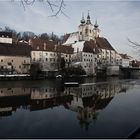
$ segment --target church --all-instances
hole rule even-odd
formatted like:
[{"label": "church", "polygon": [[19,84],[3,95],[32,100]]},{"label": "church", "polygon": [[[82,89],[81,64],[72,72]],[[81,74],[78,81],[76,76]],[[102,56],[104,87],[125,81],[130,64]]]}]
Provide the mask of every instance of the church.
[{"label": "church", "polygon": [[101,31],[97,22],[97,19],[93,25],[92,23],[89,12],[88,13],[86,20],[85,19],[83,14],[82,17],[82,18],[78,27],[78,30],[79,31],[68,34],[65,35],[65,40],[63,44],[63,45],[70,46],[74,49],[74,53],[72,57],[72,64],[73,66],[78,65],[82,66],[85,71],[87,75],[96,75],[96,71],[98,67],[105,67],[110,66],[121,65],[122,61],[121,57],[119,54],[112,46],[105,37],[101,37]]}]

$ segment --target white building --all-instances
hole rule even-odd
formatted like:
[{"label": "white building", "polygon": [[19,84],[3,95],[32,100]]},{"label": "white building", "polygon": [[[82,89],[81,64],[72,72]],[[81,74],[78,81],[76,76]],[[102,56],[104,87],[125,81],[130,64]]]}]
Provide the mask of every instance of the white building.
[{"label": "white building", "polygon": [[121,58],[122,62],[121,66],[124,67],[130,67],[131,59],[127,54],[120,54],[120,55],[122,59]]},{"label": "white building", "polygon": [[40,66],[42,73],[43,71],[45,75],[48,76],[49,74],[56,73],[61,69],[61,63],[63,59],[65,61],[65,65],[68,66],[70,63],[71,54],[73,53],[73,49],[70,47],[66,46],[58,45],[51,41],[43,40],[42,40],[38,38],[33,38],[35,39],[30,40],[30,44],[32,49],[31,54],[32,63],[38,63]]},{"label": "white building", "polygon": [[83,15],[80,25],[78,27],[78,31],[70,34],[65,35],[67,36],[67,37],[66,41],[62,44],[64,45],[71,46],[74,48],[74,55],[73,53],[72,61],[76,63],[76,64],[80,64],[84,69],[85,70],[87,75],[96,75],[96,71],[97,65],[101,64],[102,66],[115,65],[120,65],[120,62],[119,62],[121,58],[114,48],[111,45],[106,38],[102,37],[101,38],[99,26],[97,23],[97,19],[94,25],[91,22],[89,12],[88,14],[86,22]]},{"label": "white building", "polygon": [[12,36],[12,32],[0,32],[0,43],[3,43],[12,44],[13,40]]}]

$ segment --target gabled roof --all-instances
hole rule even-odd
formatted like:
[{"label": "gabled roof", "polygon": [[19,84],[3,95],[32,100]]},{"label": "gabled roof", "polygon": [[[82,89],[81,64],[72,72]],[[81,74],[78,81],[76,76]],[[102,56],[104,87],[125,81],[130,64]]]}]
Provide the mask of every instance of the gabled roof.
[{"label": "gabled roof", "polygon": [[95,53],[99,53],[100,52],[98,47],[97,49],[95,42],[92,40],[88,41],[85,41],[83,49],[83,52]]},{"label": "gabled roof", "polygon": [[74,32],[70,34],[66,41],[63,45],[70,45],[75,43],[78,42],[78,32]]},{"label": "gabled roof", "polygon": [[99,37],[97,38],[96,39],[97,46],[101,49],[112,50],[116,51],[115,50],[111,45],[106,38],[100,37]]},{"label": "gabled roof", "polygon": [[0,44],[0,55],[5,56],[25,56],[30,57],[30,55],[31,47],[28,45],[24,43],[20,43],[16,44]]},{"label": "gabled roof", "polygon": [[72,54],[74,49],[70,46],[61,45],[57,44],[56,43],[52,41],[44,40],[37,38],[35,38],[31,40],[31,47],[33,51],[46,51],[55,52],[59,52],[68,54]]}]

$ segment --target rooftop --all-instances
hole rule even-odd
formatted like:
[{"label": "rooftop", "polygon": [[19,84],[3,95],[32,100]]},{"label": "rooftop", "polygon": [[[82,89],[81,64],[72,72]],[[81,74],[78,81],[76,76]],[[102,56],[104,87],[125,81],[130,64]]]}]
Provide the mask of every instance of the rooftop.
[{"label": "rooftop", "polygon": [[28,56],[29,58],[31,49],[32,48],[28,45],[23,43],[20,43],[16,44],[0,44],[0,55],[3,56],[3,55],[6,56]]}]

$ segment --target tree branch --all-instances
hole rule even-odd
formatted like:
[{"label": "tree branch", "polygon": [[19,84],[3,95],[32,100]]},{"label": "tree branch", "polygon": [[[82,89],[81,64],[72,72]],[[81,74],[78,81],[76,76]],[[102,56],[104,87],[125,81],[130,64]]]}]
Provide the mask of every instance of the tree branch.
[{"label": "tree branch", "polygon": [[[53,17],[55,16],[55,17],[59,15],[60,14],[64,14],[62,15],[68,16],[64,13],[63,9],[64,11],[65,7],[64,0],[55,0],[57,1],[51,0],[20,0],[21,5],[23,6],[24,10],[26,10],[26,6],[28,5],[32,5],[36,2],[38,1],[39,2],[46,2],[50,8],[53,14],[50,16]],[[16,0],[12,0],[10,1],[14,1]]]},{"label": "tree branch", "polygon": [[136,42],[131,41],[128,37],[127,39],[128,41],[132,47],[140,48],[140,44]]}]

